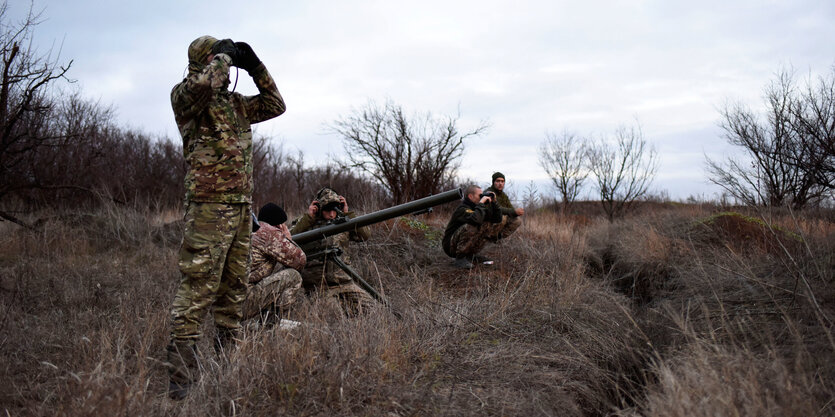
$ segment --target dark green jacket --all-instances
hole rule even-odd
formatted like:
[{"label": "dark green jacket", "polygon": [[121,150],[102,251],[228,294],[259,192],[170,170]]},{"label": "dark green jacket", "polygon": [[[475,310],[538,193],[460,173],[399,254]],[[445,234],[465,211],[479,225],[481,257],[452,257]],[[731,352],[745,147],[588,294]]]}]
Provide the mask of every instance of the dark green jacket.
[{"label": "dark green jacket", "polygon": [[486,188],[485,192],[490,190],[496,194],[498,204],[500,208],[502,215],[507,215],[513,217],[517,217],[515,209],[506,193],[502,191],[496,190],[493,186]]},{"label": "dark green jacket", "polygon": [[461,227],[466,224],[478,226],[485,222],[498,223],[502,221],[501,212],[499,207],[496,203],[488,204],[474,203],[465,197],[456,209],[446,227],[443,238],[442,245],[445,253],[451,256],[450,243],[453,234]]}]

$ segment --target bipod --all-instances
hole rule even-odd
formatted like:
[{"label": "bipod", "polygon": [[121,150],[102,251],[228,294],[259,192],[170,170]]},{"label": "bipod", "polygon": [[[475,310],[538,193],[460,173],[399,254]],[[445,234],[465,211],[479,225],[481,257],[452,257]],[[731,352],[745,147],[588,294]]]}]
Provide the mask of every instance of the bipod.
[{"label": "bipod", "polygon": [[326,262],[328,257],[333,260],[336,265],[341,269],[365,291],[374,298],[380,302],[390,310],[397,318],[401,318],[400,314],[395,311],[384,297],[372,286],[366,281],[352,268],[342,260],[341,255],[343,254],[343,250],[338,247],[329,247],[308,257],[308,259],[313,259],[322,258]]}]

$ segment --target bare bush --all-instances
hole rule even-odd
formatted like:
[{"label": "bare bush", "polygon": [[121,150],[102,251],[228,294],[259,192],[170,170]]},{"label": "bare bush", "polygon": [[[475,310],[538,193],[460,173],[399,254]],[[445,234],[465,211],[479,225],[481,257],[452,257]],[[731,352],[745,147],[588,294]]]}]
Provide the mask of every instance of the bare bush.
[{"label": "bare bush", "polygon": [[565,131],[560,135],[547,132],[545,141],[540,145],[539,158],[540,164],[549,176],[560,194],[563,204],[562,209],[564,214],[581,191],[583,184],[588,175],[585,168],[587,155],[586,140],[569,131]]},{"label": "bare bush", "polygon": [[49,116],[57,102],[48,94],[57,81],[69,81],[66,76],[72,62],[61,66],[51,51],[41,55],[32,45],[32,37],[35,27],[41,22],[40,15],[31,4],[27,15],[18,23],[9,22],[8,3],[4,0],[0,5],[0,57],[2,61],[2,78],[0,82],[0,199],[12,192],[30,187],[38,180],[28,171],[34,155],[40,150],[63,145],[71,138],[56,133],[51,129]]},{"label": "bare bush", "polygon": [[720,125],[725,132],[725,138],[730,143],[741,148],[745,153],[743,158],[729,157],[724,161],[707,160],[710,181],[723,188],[736,198],[749,205],[762,205],[774,207],[789,206],[795,209],[801,209],[811,202],[819,201],[833,186],[835,156],[832,143],[835,138],[835,80],[822,79],[816,91],[810,81],[802,93],[798,89],[792,73],[785,70],[777,74],[776,78],[765,90],[766,114],[761,116],[740,103],[726,105],[721,112],[722,118]]},{"label": "bare bush", "polygon": [[610,221],[627,211],[640,198],[646,194],[654,178],[658,165],[657,154],[653,146],[647,144],[640,127],[628,127],[622,126],[615,131],[613,144],[605,136],[588,147],[588,168],[595,179],[602,207]]},{"label": "bare bush", "polygon": [[465,139],[486,132],[487,124],[483,122],[472,130],[461,133],[458,127],[458,117],[448,116],[437,118],[430,113],[412,116],[406,114],[400,105],[388,101],[381,107],[372,102],[333,123],[331,128],[342,136],[349,166],[369,175],[385,187],[394,203],[398,204],[440,192],[454,184],[456,172],[463,154]]}]

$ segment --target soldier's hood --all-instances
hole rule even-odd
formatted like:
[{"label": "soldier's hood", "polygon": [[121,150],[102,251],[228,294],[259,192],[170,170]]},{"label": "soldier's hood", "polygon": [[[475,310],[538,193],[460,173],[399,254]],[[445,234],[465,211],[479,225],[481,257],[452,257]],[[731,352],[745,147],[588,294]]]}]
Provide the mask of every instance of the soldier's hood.
[{"label": "soldier's hood", "polygon": [[211,52],[214,45],[218,40],[211,36],[205,35],[207,36],[202,36],[196,39],[189,45],[188,52],[188,60],[189,64],[188,67],[189,75],[199,72],[207,65],[207,59]]},{"label": "soldier's hood", "polygon": [[322,208],[326,207],[330,205],[334,205],[341,206],[341,202],[337,193],[333,190],[329,188],[324,188],[317,192],[316,199],[319,203]]}]

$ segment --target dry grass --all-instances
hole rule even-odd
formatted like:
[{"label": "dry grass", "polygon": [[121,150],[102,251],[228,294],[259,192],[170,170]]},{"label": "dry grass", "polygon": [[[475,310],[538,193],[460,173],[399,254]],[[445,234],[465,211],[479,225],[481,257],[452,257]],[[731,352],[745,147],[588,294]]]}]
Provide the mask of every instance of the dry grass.
[{"label": "dry grass", "polygon": [[92,213],[57,213],[36,232],[7,226],[0,240],[0,309],[2,318],[0,407],[11,415],[603,415],[691,416],[696,415],[834,415],[835,345],[833,341],[835,227],[823,217],[777,216],[767,220],[803,237],[803,246],[781,249],[755,247],[738,250],[730,236],[710,235],[692,225],[712,214],[705,209],[685,207],[652,211],[612,224],[544,213],[526,216],[524,228],[500,245],[488,246],[487,254],[499,262],[467,273],[454,270],[440,249],[438,233],[447,219],[436,216],[410,222],[392,221],[373,227],[374,239],[352,248],[352,262],[362,275],[386,294],[398,316],[383,308],[359,318],[347,319],[329,303],[307,298],[292,314],[306,325],[291,331],[249,330],[235,350],[217,355],[205,341],[200,346],[204,376],[186,400],[174,403],[165,396],[166,376],[161,363],[167,338],[168,308],[178,278],[175,258],[180,226],[158,221],[178,215],[110,208]]}]

